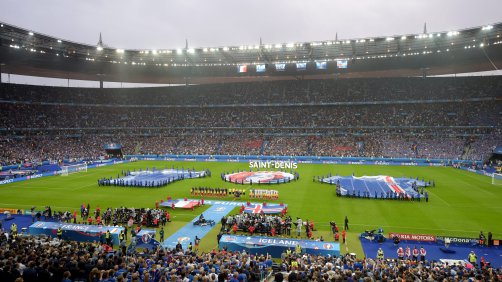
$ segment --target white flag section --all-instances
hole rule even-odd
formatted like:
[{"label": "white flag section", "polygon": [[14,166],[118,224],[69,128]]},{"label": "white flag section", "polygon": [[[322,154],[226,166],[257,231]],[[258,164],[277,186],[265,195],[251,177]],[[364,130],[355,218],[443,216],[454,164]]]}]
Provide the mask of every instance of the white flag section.
[{"label": "white flag section", "polygon": [[198,201],[190,200],[184,201],[186,200],[180,200],[176,202],[175,205],[176,208],[191,209],[191,208],[196,206],[200,203]]}]

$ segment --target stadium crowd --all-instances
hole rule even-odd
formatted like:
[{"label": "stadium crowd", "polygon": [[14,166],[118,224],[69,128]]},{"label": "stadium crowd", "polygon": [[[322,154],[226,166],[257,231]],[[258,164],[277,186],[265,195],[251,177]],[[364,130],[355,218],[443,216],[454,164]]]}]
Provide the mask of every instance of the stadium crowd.
[{"label": "stadium crowd", "polygon": [[43,136],[26,137],[21,139],[5,138],[0,140],[0,165],[5,166],[11,164],[38,162],[45,160],[59,162],[64,159],[79,160],[97,159],[105,155],[103,145],[111,142],[122,144],[122,154],[173,154],[180,155],[184,154],[223,155],[272,155],[295,156],[380,157],[401,158],[427,158],[462,159],[483,160],[502,140],[502,135],[476,138],[428,136],[401,136],[389,135],[385,136],[377,135],[333,137],[303,136],[262,137],[258,136],[228,137],[209,137],[206,143],[206,135],[186,135],[181,138],[157,136],[149,137],[111,137],[91,135],[85,135],[78,138]]},{"label": "stadium crowd", "polygon": [[133,89],[95,89],[50,87],[3,84],[0,93],[0,165],[51,160],[97,158],[103,155],[103,143],[121,143],[125,154],[197,154],[248,155],[406,157],[462,159],[482,159],[502,141],[501,104],[496,100],[502,87],[502,79],[498,77],[468,77],[464,78],[404,78],[311,80],[187,86]]},{"label": "stadium crowd", "polygon": [[242,83],[203,85],[195,85],[172,87],[121,89],[108,89],[104,90],[85,88],[48,87],[6,84],[0,92],[0,96],[3,100],[60,103],[104,104],[111,105],[238,105],[247,104],[324,103],[361,101],[418,100],[460,99],[495,97],[502,91],[502,79],[496,75],[491,77],[424,78],[383,78],[304,80]]},{"label": "stadium crowd", "polygon": [[33,281],[95,281],[99,282],[110,281],[140,281],[144,282],[155,281],[258,281],[264,278],[268,281],[440,281],[502,281],[502,269],[494,268],[487,264],[470,267],[460,264],[451,264],[432,261],[418,262],[389,259],[356,258],[350,254],[339,256],[318,256],[297,252],[283,254],[280,264],[274,264],[270,257],[237,252],[218,251],[214,250],[208,253],[200,253],[195,249],[190,250],[161,248],[127,256],[121,249],[112,252],[104,243],[87,243],[64,241],[47,237],[7,236],[2,232],[0,239],[0,281],[10,282]]},{"label": "stadium crowd", "polygon": [[245,107],[199,108],[152,108],[121,107],[115,108],[82,106],[52,105],[0,104],[0,127],[16,131],[31,128],[49,130],[72,128],[86,130],[92,129],[103,130],[142,128],[173,128],[177,129],[194,128],[251,128],[255,127],[264,128],[321,128],[326,127],[334,129],[360,127],[427,127],[470,126],[501,125],[498,112],[499,104],[487,101],[475,102],[428,103],[358,105],[291,107]]}]

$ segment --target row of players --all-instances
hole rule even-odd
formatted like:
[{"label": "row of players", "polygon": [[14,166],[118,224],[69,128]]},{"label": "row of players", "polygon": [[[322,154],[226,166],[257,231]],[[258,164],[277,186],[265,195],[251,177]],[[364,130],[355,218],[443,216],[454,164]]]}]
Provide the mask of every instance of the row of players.
[{"label": "row of players", "polygon": [[[232,196],[236,198],[239,198],[246,195],[246,189],[222,188],[200,187],[192,187],[190,194],[196,196],[221,197]],[[276,190],[252,189],[250,189],[248,193],[250,198],[259,199],[279,199],[279,192]]]}]

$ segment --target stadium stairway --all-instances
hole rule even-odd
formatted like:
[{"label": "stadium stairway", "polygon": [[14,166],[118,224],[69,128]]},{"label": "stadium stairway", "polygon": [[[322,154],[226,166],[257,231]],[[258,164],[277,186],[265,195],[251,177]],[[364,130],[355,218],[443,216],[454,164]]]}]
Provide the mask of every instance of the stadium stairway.
[{"label": "stadium stairway", "polygon": [[136,145],[134,151],[135,154],[140,154],[141,152],[142,143],[140,140]]},{"label": "stadium stairway", "polygon": [[469,144],[466,144],[463,150],[463,152],[461,156],[461,159],[468,159],[470,157],[472,149],[470,142]]},{"label": "stadium stairway", "polygon": [[221,139],[218,143],[217,148],[216,146],[215,153],[216,155],[220,154],[222,146],[223,146],[223,142]]},{"label": "stadium stairway", "polygon": [[203,213],[206,220],[214,220],[216,224],[212,226],[208,225],[204,226],[196,226],[192,223],[199,219],[200,213],[190,222],[175,233],[162,242],[163,247],[171,248],[175,248],[178,242],[180,242],[185,250],[191,241],[193,245],[194,243],[195,236],[201,239],[211,231],[221,220],[221,218],[225,216],[230,213],[235,206],[230,205],[226,205],[215,203],[208,209]]},{"label": "stadium stairway", "polygon": [[264,152],[266,147],[267,146],[269,142],[268,140],[264,140],[262,143],[260,150],[260,155],[263,155]]}]

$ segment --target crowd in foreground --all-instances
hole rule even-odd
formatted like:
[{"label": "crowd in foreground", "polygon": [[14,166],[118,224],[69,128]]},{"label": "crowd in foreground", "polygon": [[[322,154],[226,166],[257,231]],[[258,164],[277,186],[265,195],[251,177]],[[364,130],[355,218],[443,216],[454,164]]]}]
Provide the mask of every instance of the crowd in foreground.
[{"label": "crowd in foreground", "polygon": [[96,282],[129,281],[229,281],[233,282],[254,281],[318,281],[502,281],[502,269],[494,268],[489,265],[477,265],[472,267],[436,262],[399,261],[395,259],[359,259],[349,254],[340,256],[318,256],[297,252],[287,252],[283,254],[280,263],[274,263],[270,256],[248,254],[244,252],[228,252],[224,249],[220,251],[200,252],[196,249],[188,250],[158,248],[154,251],[147,251],[126,256],[121,250],[109,252],[103,243],[87,243],[63,241],[46,237],[12,236],[1,233],[0,238],[0,281],[10,282],[33,281],[83,281]]}]

